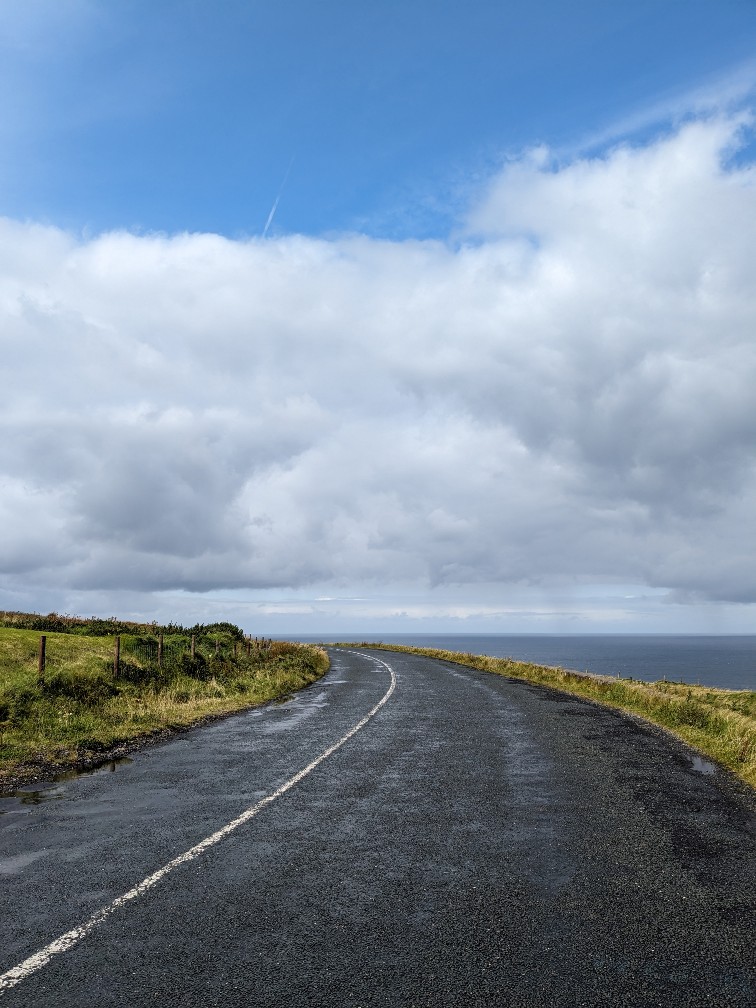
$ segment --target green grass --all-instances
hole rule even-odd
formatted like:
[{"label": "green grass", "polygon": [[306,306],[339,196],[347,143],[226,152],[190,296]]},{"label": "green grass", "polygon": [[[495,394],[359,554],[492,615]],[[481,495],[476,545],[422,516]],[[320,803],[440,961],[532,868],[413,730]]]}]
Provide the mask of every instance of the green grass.
[{"label": "green grass", "polygon": [[157,637],[138,627],[139,633],[121,635],[121,661],[117,677],[113,667],[114,637],[82,635],[80,627],[66,632],[47,632],[46,666],[42,680],[38,676],[39,631],[0,627],[0,783],[39,768],[41,772],[73,765],[117,746],[164,730],[185,727],[210,715],[232,712],[285,695],[318,679],[328,668],[328,657],[321,648],[280,642],[251,644],[249,651],[237,628],[209,630],[196,636],[196,655],[190,658],[191,635],[182,632],[164,634],[163,664],[157,662]]},{"label": "green grass", "polygon": [[347,647],[364,647],[417,654],[452,662],[483,671],[524,680],[553,688],[635,714],[670,731],[720,765],[730,770],[751,786],[756,786],[756,691],[727,690],[662,681],[651,683],[633,680],[581,675],[567,670],[517,661],[436,649],[363,642],[337,645]]}]

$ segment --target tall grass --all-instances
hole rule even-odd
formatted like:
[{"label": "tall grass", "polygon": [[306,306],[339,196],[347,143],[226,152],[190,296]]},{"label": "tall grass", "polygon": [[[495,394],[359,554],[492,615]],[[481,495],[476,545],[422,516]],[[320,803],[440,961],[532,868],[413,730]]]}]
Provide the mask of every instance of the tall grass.
[{"label": "tall grass", "polygon": [[40,678],[37,666],[40,633],[35,630],[0,628],[0,782],[13,778],[88,761],[122,744],[163,731],[190,725],[208,716],[227,713],[285,695],[314,681],[328,669],[328,655],[320,648],[283,642],[247,642],[236,628],[208,630],[195,638],[195,655],[191,655],[191,636],[185,633],[164,634],[162,660],[158,663],[158,638],[143,632],[121,636],[121,661],[116,675],[113,661],[115,637],[83,635],[79,629],[47,633],[46,669]]},{"label": "tall grass", "polygon": [[356,646],[417,654],[448,661],[483,671],[536,683],[633,713],[670,731],[722,766],[730,770],[751,786],[756,786],[756,691],[729,690],[660,681],[655,683],[582,674],[560,668],[537,665],[508,658],[500,658],[428,648],[365,642],[359,645],[345,644],[340,646]]}]

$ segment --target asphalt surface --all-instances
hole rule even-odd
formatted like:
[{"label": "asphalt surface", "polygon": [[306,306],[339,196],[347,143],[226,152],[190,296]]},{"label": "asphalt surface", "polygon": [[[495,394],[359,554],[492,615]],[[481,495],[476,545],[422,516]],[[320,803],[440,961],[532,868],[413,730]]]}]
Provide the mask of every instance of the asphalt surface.
[{"label": "asphalt surface", "polygon": [[[4,1006],[295,1006],[700,1006],[750,1006],[756,1003],[756,848],[753,800],[669,737],[627,717],[548,690],[412,655],[373,652],[396,671],[397,689],[358,732],[247,822],[113,912],[70,947],[0,994]],[[359,723],[390,689],[389,670],[369,657],[336,650],[328,676],[285,703],[237,715],[135,755],[132,763],[43,789],[34,800],[0,800],[1,974],[27,959],[290,780]]]}]

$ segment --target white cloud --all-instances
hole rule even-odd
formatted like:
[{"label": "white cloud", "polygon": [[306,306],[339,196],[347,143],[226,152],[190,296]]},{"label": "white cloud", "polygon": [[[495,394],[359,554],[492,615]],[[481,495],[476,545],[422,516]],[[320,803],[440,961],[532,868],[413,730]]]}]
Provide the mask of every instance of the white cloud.
[{"label": "white cloud", "polygon": [[578,148],[572,148],[572,155],[602,148],[631,136],[639,136],[651,130],[658,131],[660,124],[672,123],[679,126],[695,117],[727,116],[753,101],[756,85],[756,60],[751,58],[700,79],[698,84],[692,88],[688,85],[662,93],[653,101],[612,120],[611,124],[584,137]]},{"label": "white cloud", "polygon": [[0,309],[5,379],[2,405],[0,567],[16,592],[204,590],[395,583],[438,586],[617,578],[717,600],[756,602],[756,575],[747,555],[756,497],[756,344],[756,173],[752,167],[725,168],[722,161],[747,126],[741,118],[696,120],[650,145],[553,168],[546,151],[512,162],[494,179],[470,214],[467,238],[456,248],[436,242],[381,242],[362,237],[235,242],[212,235],[140,236],[116,232],[83,242],[52,228],[6,221],[0,225]]}]

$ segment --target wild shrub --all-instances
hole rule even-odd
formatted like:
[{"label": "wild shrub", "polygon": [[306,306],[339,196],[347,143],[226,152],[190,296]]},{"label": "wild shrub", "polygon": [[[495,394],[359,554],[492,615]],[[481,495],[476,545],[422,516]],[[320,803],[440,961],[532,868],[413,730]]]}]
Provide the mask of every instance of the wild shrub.
[{"label": "wild shrub", "polygon": [[121,659],[119,663],[118,680],[127,683],[138,685],[150,685],[154,686],[161,682],[165,677],[161,669],[156,666],[151,665],[141,666],[126,660]]},{"label": "wild shrub", "polygon": [[87,706],[95,706],[117,694],[118,690],[115,684],[104,674],[78,675],[74,672],[60,671],[49,676],[40,687],[45,696],[53,698],[65,697]]},{"label": "wild shrub", "polygon": [[233,640],[241,641],[244,640],[244,633],[240,628],[229,622],[222,621],[203,626],[199,624],[192,629],[191,633],[201,634],[218,633],[227,635]]},{"label": "wild shrub", "polygon": [[39,689],[26,686],[8,686],[0,696],[0,722],[6,722],[11,725],[18,725],[28,718],[32,710],[42,697]]},{"label": "wild shrub", "polygon": [[681,703],[676,704],[673,716],[674,723],[698,728],[720,730],[724,727],[723,719],[716,714],[716,712],[690,699],[686,699]]},{"label": "wild shrub", "polygon": [[135,653],[148,655],[153,658],[157,658],[158,647],[156,639],[152,636],[133,634],[122,637],[122,648],[129,650]]},{"label": "wild shrub", "polygon": [[182,654],[180,660],[180,670],[181,674],[200,680],[207,680],[212,678],[212,672],[208,665],[207,658],[198,650],[193,658],[190,653]]}]

